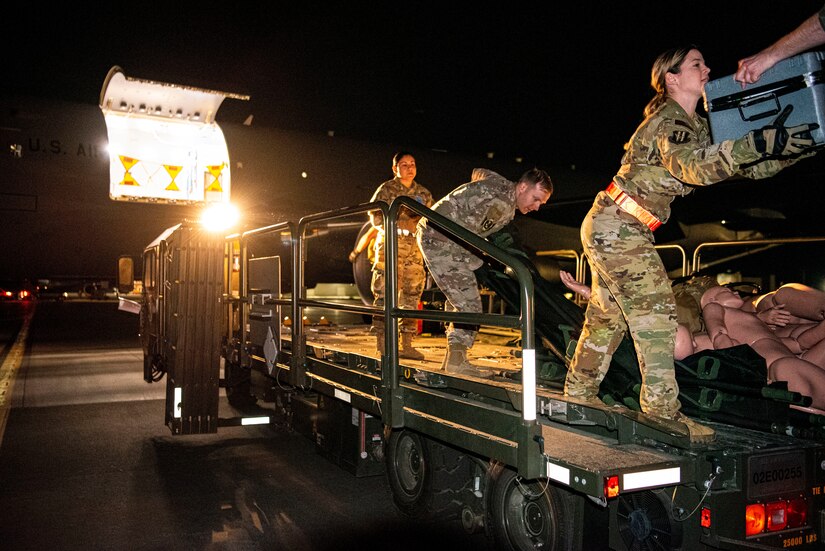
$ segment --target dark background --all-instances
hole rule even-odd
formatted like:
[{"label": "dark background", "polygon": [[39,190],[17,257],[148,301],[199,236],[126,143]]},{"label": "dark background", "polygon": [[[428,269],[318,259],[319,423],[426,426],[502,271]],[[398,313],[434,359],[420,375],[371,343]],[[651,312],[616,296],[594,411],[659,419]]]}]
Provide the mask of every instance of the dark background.
[{"label": "dark background", "polygon": [[649,74],[655,55],[671,47],[692,42],[702,50],[713,79],[734,73],[737,60],[770,44],[821,7],[820,1],[633,2],[502,2],[462,5],[447,2],[247,3],[73,3],[49,9],[36,2],[31,9],[15,2],[3,10],[4,91],[96,104],[104,76],[116,64],[129,76],[250,95],[249,102],[226,101],[218,120],[241,121],[252,113],[256,124],[307,131],[334,130],[339,135],[452,150],[487,151],[533,159],[536,163],[616,170],[623,145],[641,119],[641,111],[650,97]]},{"label": "dark background", "polygon": [[[7,31],[0,36],[4,75],[0,93],[83,104],[96,136],[104,130],[97,103],[106,74],[117,64],[127,76],[251,96],[248,101],[225,100],[216,116],[235,151],[254,151],[248,158],[233,157],[233,197],[260,214],[260,226],[318,211],[319,198],[326,209],[366,202],[379,182],[390,176],[389,157],[398,145],[416,151],[421,182],[439,197],[468,178],[470,167],[447,179],[436,175],[437,156],[444,150],[486,164],[488,151],[516,168],[500,171],[512,179],[530,165],[548,169],[557,186],[549,203],[529,217],[563,226],[569,246],[578,247],[578,228],[595,195],[616,173],[625,143],[642,119],[642,110],[653,94],[649,84],[651,64],[659,52],[689,42],[701,48],[714,80],[734,73],[738,60],[774,42],[820,8],[820,1],[803,0],[792,2],[592,3],[514,2],[460,6],[445,2],[275,3],[131,3],[6,6],[1,14]],[[146,243],[183,217],[179,208],[162,205],[113,204],[106,196],[106,166],[102,160],[89,170],[89,158],[25,153],[21,163],[9,157],[0,160],[0,197],[21,194],[37,198],[36,213],[0,205],[0,241],[13,244],[0,254],[0,275],[35,279],[61,275],[110,276],[118,254],[139,255]],[[657,243],[682,242],[689,247],[703,241],[822,234],[820,191],[825,174],[825,155],[820,154],[763,181],[735,180],[714,185],[674,202],[672,219],[655,234]],[[40,111],[35,130],[18,138],[14,128],[28,126],[0,112],[0,130],[25,143],[28,135],[44,141],[60,139],[71,149],[84,135],[65,126],[77,123],[57,109]],[[335,156],[331,148],[317,149],[298,139],[298,132],[325,138],[332,130],[337,144],[366,140],[374,145]],[[536,249],[539,238],[566,249],[557,226],[524,236]],[[348,274],[351,239],[327,254]],[[275,144],[307,144],[292,159],[270,147]],[[299,177],[306,159],[314,159],[309,181]],[[805,264],[822,256],[805,254]],[[241,125],[252,114],[254,125]]]}]

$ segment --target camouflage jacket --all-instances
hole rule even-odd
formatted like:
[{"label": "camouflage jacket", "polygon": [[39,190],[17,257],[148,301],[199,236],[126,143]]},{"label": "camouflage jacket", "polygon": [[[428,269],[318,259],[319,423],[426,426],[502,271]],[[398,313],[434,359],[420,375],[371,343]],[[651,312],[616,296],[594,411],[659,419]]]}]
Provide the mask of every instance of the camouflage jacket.
[{"label": "camouflage jacket", "polygon": [[639,204],[665,222],[669,219],[671,213],[670,206],[675,196],[685,196],[693,190],[692,186],[702,186],[716,183],[735,175],[757,179],[772,176],[796,160],[769,160],[758,162],[762,157],[755,150],[747,135],[736,140],[729,140],[713,145],[707,123],[704,117],[697,113],[690,117],[676,101],[668,99],[659,109],[641,123],[626,146],[621,166],[614,179],[619,188],[635,199]]},{"label": "camouflage jacket", "polygon": [[[432,208],[436,212],[446,217],[481,237],[486,237],[507,225],[515,216],[516,204],[515,183],[490,170],[477,168],[472,173],[471,181],[458,187],[437,202]],[[423,218],[418,225],[427,228],[427,221]]]},{"label": "camouflage jacket", "polygon": [[[427,207],[431,207],[433,203],[433,198],[431,193],[428,189],[414,181],[408,189],[398,178],[394,178],[383,183],[377,188],[370,202],[383,201],[390,205],[395,198],[402,196],[407,196]],[[405,208],[399,212],[398,221],[398,228],[414,231],[418,217]],[[383,222],[383,217],[380,211],[373,211],[370,214],[372,224],[382,230]]]}]

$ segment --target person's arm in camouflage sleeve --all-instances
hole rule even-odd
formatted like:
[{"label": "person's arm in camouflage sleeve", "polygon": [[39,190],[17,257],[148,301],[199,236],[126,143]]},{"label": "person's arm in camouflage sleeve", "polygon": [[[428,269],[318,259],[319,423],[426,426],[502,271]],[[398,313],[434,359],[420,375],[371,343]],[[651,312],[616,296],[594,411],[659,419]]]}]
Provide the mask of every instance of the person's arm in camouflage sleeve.
[{"label": "person's arm in camouflage sleeve", "polygon": [[670,118],[662,120],[658,133],[657,144],[663,165],[672,175],[681,181],[693,185],[710,185],[726,179],[736,174],[742,165],[754,163],[762,159],[763,155],[757,152],[745,137],[735,140],[729,140],[716,144],[703,146],[703,142],[694,129],[681,120]]},{"label": "person's arm in camouflage sleeve", "polygon": [[815,155],[816,152],[809,152],[794,158],[788,159],[780,159],[766,160],[747,167],[738,172],[743,176],[752,179],[762,179],[770,177],[776,174],[782,170],[798,162],[800,160]]},{"label": "person's arm in camouflage sleeve", "polygon": [[[371,202],[383,201],[389,205],[392,201],[391,195],[386,185],[382,184],[376,191],[370,201]],[[383,227],[384,220],[382,212],[379,210],[369,211],[370,222],[374,228],[379,229]]]},{"label": "person's arm in camouflage sleeve", "polygon": [[717,144],[701,146],[708,141],[699,137],[694,129],[677,119],[664,119],[658,135],[657,142],[664,166],[677,178],[686,183],[694,185],[709,185],[723,180],[738,173],[754,178],[766,178],[799,160],[799,154],[812,152],[816,146],[811,135],[812,130],[818,129],[817,123],[805,124],[785,128],[784,123],[792,110],[789,105],[772,123],[734,140],[727,140]]}]

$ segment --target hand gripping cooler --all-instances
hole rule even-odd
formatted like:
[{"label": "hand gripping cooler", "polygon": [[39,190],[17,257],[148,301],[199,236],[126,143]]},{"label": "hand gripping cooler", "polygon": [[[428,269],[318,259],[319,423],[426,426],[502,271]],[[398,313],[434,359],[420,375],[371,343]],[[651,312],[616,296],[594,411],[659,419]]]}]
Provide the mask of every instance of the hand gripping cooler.
[{"label": "hand gripping cooler", "polygon": [[743,88],[731,75],[707,82],[704,93],[713,143],[740,138],[750,131],[768,125],[788,105],[794,106],[785,126],[789,127],[807,123],[818,123],[820,127],[811,133],[817,145],[825,142],[825,76],[822,69],[825,52],[816,51],[803,54],[783,60],[764,73],[760,80]]}]

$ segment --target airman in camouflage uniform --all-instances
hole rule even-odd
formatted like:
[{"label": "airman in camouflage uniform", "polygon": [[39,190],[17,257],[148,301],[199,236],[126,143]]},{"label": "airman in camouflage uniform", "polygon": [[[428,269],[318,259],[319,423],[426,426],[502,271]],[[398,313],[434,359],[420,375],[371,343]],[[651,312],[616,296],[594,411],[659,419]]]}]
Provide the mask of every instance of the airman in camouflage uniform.
[{"label": "airman in camouflage uniform", "polygon": [[674,368],[674,351],[677,322],[675,298],[663,264],[654,247],[653,229],[669,219],[672,199],[689,194],[695,186],[714,184],[736,174],[752,178],[766,178],[792,163],[797,159],[766,160],[800,153],[812,145],[809,124],[787,129],[778,122],[738,139],[712,144],[706,120],[694,110],[710,73],[699,51],[692,47],[668,51],[658,57],[652,73],[652,84],[657,94],[645,110],[646,117],[627,144],[621,167],[608,189],[598,194],[581,227],[582,244],[593,274],[591,295],[584,324],[565,384],[565,395],[594,400],[625,330],[629,330],[635,346],[642,376],[640,404],[645,413],[687,424],[693,441],[710,441],[715,433],[681,414]]},{"label": "airman in camouflage uniform", "polygon": [[[494,172],[484,169],[474,169],[470,182],[461,185],[435,204],[433,210],[482,237],[487,237],[507,225],[514,218],[516,209],[525,214],[537,209],[548,200],[553,190],[552,181],[544,171],[535,169],[525,172],[516,184]],[[461,312],[483,312],[477,281],[473,272],[483,264],[482,260],[428,224],[427,220],[422,218],[418,225],[417,236],[418,242],[431,275],[438,286],[446,296],[445,310]],[[474,343],[477,327],[460,324],[450,324],[447,330],[448,350],[442,368],[449,372],[486,376],[467,361],[466,352]]]},{"label": "airman in camouflage uniform", "polygon": [[[415,228],[419,217],[407,209],[402,209],[399,213],[397,222],[398,236],[398,306],[405,309],[417,309],[426,279],[422,255],[415,240]],[[394,156],[392,168],[396,177],[379,185],[372,198],[372,202],[383,201],[390,205],[393,200],[400,196],[410,197],[425,206],[430,207],[433,203],[432,193],[414,180],[417,172],[414,156],[410,152],[401,151]],[[380,211],[370,212],[370,219],[373,226],[377,231],[374,248],[374,262],[372,268],[371,288],[374,296],[374,305],[383,309],[385,302],[385,239],[382,215]],[[412,359],[424,359],[424,355],[412,346],[413,335],[417,333],[417,319],[405,318],[401,320],[401,343],[400,356]],[[384,354],[384,318],[375,316],[374,323],[378,353]]]}]

